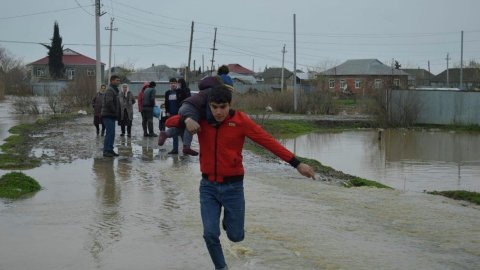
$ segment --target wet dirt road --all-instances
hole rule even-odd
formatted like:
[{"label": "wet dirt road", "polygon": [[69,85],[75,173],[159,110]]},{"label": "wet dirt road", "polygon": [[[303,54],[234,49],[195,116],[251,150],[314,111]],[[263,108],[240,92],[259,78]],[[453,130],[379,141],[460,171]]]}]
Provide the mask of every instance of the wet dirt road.
[{"label": "wet dirt road", "polygon": [[[200,176],[197,157],[173,157],[166,154],[171,146],[171,140],[160,150],[155,139],[143,138],[138,128],[132,139],[115,137],[120,158],[103,158],[101,154],[102,140],[96,137],[90,118],[81,118],[47,130],[44,138],[33,151],[37,155],[43,155],[49,164],[25,172],[38,180],[44,189],[29,198],[16,201],[0,200],[0,269],[214,269],[203,242],[198,199],[198,184]],[[238,244],[231,243],[222,235],[227,261],[232,269],[477,269],[480,262],[480,207],[426,194],[364,188],[348,189],[302,178],[291,167],[279,162],[269,162],[245,152],[246,182],[246,240]]]}]

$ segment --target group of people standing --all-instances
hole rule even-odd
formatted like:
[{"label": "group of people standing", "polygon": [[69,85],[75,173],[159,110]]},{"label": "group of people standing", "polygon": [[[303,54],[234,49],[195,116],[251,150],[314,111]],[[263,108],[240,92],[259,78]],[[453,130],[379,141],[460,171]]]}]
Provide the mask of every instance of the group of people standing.
[{"label": "group of people standing", "polygon": [[[159,118],[159,127],[160,131],[165,131],[165,122],[167,118],[178,114],[178,111],[183,100],[191,96],[191,92],[184,79],[171,78],[169,81],[170,88],[165,92],[165,100],[161,109],[158,108],[155,100],[156,94],[156,83],[153,81],[144,84],[138,95],[138,102],[130,91],[127,84],[122,84],[119,90],[120,78],[116,75],[111,75],[109,86],[103,85],[91,102],[94,109],[94,123],[97,135],[105,136],[104,142],[103,155],[106,157],[111,157],[118,156],[118,153],[114,152],[115,126],[115,120],[121,128],[121,132],[120,136],[126,136],[130,138],[132,135],[133,113],[133,104],[138,104],[138,110],[141,114],[142,118],[143,137],[155,137],[159,136],[154,132],[154,127],[153,120],[154,116]],[[183,144],[183,154],[195,156],[199,153],[190,148],[193,134],[186,132],[181,137]],[[167,154],[178,154],[179,143],[178,136],[171,136],[173,139],[173,149]]]}]

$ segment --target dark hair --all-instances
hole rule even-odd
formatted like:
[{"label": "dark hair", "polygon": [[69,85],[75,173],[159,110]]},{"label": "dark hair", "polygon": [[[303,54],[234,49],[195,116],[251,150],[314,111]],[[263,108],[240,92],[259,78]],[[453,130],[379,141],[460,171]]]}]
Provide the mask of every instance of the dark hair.
[{"label": "dark hair", "polygon": [[209,102],[220,103],[218,104],[225,103],[231,103],[232,99],[232,92],[227,86],[223,85],[220,85],[213,88],[212,89],[210,93],[210,97]]},{"label": "dark hair", "polygon": [[181,78],[178,80],[178,84],[179,83],[181,87],[179,88],[187,88],[187,84],[185,80],[186,79]]},{"label": "dark hair", "polygon": [[171,83],[175,82],[176,83],[177,83],[177,79],[175,78],[170,78],[169,81]]},{"label": "dark hair", "polygon": [[152,80],[149,84],[149,88],[150,86],[151,88],[156,86],[156,83],[153,81]]},{"label": "dark hair", "polygon": [[110,83],[112,81],[121,78],[117,75],[112,75],[110,78]]},{"label": "dark hair", "polygon": [[229,73],[229,69],[228,66],[224,65],[223,65],[219,67],[217,73],[217,75],[227,74]]}]

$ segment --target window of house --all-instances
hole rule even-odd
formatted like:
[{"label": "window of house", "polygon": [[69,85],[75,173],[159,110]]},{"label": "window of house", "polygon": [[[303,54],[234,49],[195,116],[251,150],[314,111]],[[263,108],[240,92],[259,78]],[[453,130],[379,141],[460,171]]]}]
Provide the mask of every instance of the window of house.
[{"label": "window of house", "polygon": [[73,80],[75,76],[75,69],[71,68],[69,69],[67,69],[67,77],[69,80]]},{"label": "window of house", "polygon": [[335,80],[333,79],[329,79],[329,88],[331,89],[335,87]]},{"label": "window of house", "polygon": [[95,70],[91,69],[87,69],[87,76],[95,76]]},{"label": "window of house", "polygon": [[375,79],[374,84],[374,88],[377,89],[381,88],[382,86],[382,80],[380,79]]},{"label": "window of house", "polygon": [[399,87],[400,85],[400,80],[398,79],[394,79],[393,84],[395,87]]},{"label": "window of house", "polygon": [[361,80],[355,80],[355,88],[357,89],[361,88]]},{"label": "window of house", "polygon": [[347,89],[346,88],[346,80],[342,79],[341,81],[340,79],[340,88],[343,90]]},{"label": "window of house", "polygon": [[43,68],[40,68],[36,69],[36,77],[45,77],[45,70]]}]

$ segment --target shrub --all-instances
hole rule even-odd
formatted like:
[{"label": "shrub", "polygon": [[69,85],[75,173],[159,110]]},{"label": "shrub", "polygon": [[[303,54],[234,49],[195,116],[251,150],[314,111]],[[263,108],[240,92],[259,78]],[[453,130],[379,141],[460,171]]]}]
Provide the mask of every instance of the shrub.
[{"label": "shrub", "polygon": [[300,90],[298,94],[297,107],[297,111],[294,111],[293,96],[293,92],[289,91],[279,92],[280,91],[257,92],[252,91],[244,94],[236,93],[233,99],[233,106],[241,110],[255,113],[256,112],[264,112],[266,107],[268,106],[272,107],[274,112],[289,113],[312,114],[328,114],[334,112],[334,104],[330,93],[316,90],[307,93]]}]

